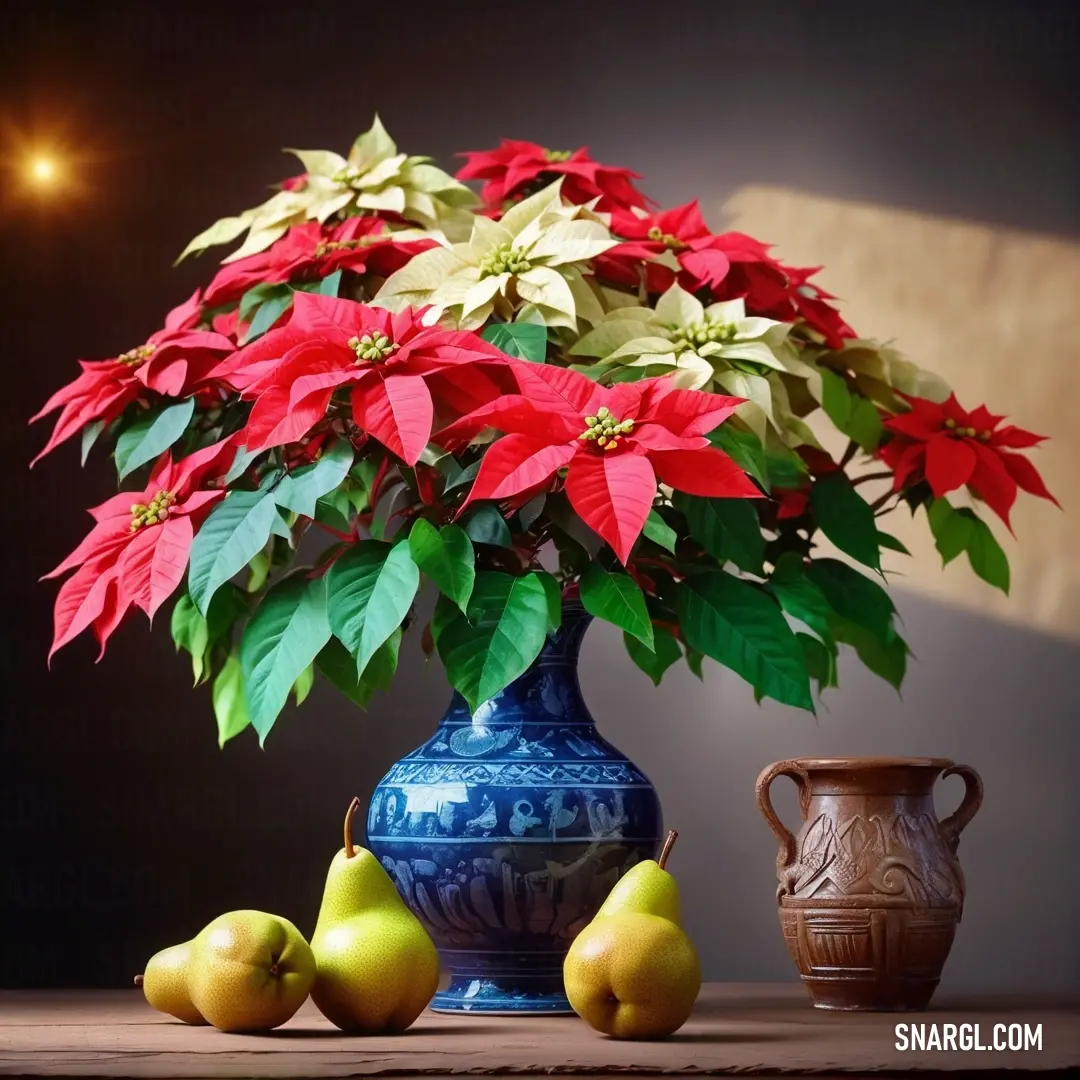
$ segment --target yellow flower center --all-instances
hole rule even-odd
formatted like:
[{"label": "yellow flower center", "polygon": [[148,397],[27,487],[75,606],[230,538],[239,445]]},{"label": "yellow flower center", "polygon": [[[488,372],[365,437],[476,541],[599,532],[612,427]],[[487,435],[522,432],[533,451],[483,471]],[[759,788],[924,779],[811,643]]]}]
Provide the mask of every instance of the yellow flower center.
[{"label": "yellow flower center", "polygon": [[989,428],[979,432],[972,426],[959,426],[953,418],[947,418],[944,422],[944,426],[950,433],[959,438],[977,438],[983,442],[988,442],[992,436],[992,432]]},{"label": "yellow flower center", "polygon": [[634,421],[630,419],[620,420],[612,415],[607,406],[600,406],[596,415],[586,417],[586,429],[577,437],[581,440],[593,442],[604,451],[611,451],[618,447],[621,436],[628,434],[633,430]]},{"label": "yellow flower center", "polygon": [[708,320],[683,329],[681,338],[675,342],[674,348],[676,352],[694,349],[708,343],[726,343],[734,339],[738,328],[733,325],[724,323],[714,320]]},{"label": "yellow flower center", "polygon": [[137,532],[141,527],[155,525],[165,521],[176,498],[174,493],[162,490],[156,494],[148,505],[137,503],[131,505],[130,509],[132,517],[129,528],[131,532]]},{"label": "yellow flower center", "polygon": [[394,343],[381,331],[367,332],[360,336],[352,336],[346,344],[356,353],[356,364],[368,363],[379,364],[401,347]]},{"label": "yellow flower center", "polygon": [[532,264],[528,257],[523,253],[514,249],[510,242],[504,242],[488,253],[480,262],[479,266],[481,278],[500,275],[504,273],[518,274],[523,273],[531,269]]},{"label": "yellow flower center", "polygon": [[157,346],[150,343],[148,343],[127,351],[121,354],[117,357],[118,361],[130,367],[137,367],[146,361],[155,351]]},{"label": "yellow flower center", "polygon": [[649,240],[663,243],[665,247],[671,250],[679,250],[687,246],[672,233],[665,233],[659,226],[653,226],[648,231],[647,236]]},{"label": "yellow flower center", "polygon": [[568,150],[561,150],[545,149],[544,154],[545,160],[552,163],[561,163],[569,160],[573,153]]}]

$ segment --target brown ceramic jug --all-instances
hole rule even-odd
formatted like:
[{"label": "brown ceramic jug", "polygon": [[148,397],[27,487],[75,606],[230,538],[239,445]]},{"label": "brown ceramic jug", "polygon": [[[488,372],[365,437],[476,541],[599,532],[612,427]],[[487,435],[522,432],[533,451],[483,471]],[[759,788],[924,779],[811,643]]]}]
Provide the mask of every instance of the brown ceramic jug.
[{"label": "brown ceramic jug", "polygon": [[[816,1008],[848,1010],[925,1009],[936,987],[962,913],[965,883],[956,856],[960,833],[978,810],[984,790],[975,770],[942,758],[809,758],[776,762],[761,773],[755,787],[760,810],[782,843],[777,861],[779,915],[786,943]],[[772,781],[781,774],[796,781],[804,824],[796,838],[779,820],[768,795]],[[962,775],[967,786],[960,809],[940,823],[935,814],[932,791],[938,776]]]}]

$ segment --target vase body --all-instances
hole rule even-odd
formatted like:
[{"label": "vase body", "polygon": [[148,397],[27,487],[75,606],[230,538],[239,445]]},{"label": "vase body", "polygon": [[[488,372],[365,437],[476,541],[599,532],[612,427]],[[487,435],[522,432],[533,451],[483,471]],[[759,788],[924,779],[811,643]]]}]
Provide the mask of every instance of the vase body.
[{"label": "vase body", "polygon": [[618,878],[641,859],[655,857],[662,830],[660,804],[648,778],[599,734],[581,696],[577,675],[578,650],[590,618],[580,609],[568,605],[561,629],[550,636],[540,656],[522,676],[473,714],[457,693],[432,738],[394,765],[373,792],[367,820],[368,843],[434,941],[451,982],[431,1004],[438,1011],[541,1013],[571,1012],[562,984],[562,962],[573,938],[589,922]]},{"label": "vase body", "polygon": [[[937,985],[963,910],[964,881],[956,855],[960,832],[979,808],[983,785],[974,770],[943,759],[849,758],[845,759],[796,759],[777,763],[764,770],[757,782],[758,805],[782,843],[777,861],[779,916],[786,944],[816,1008],[848,1010],[925,1009]],[[779,775],[790,776],[798,785],[803,824],[796,837],[780,822],[769,800],[769,784]],[[965,798],[957,812],[939,823],[931,792],[939,775],[962,774],[966,784]]]}]

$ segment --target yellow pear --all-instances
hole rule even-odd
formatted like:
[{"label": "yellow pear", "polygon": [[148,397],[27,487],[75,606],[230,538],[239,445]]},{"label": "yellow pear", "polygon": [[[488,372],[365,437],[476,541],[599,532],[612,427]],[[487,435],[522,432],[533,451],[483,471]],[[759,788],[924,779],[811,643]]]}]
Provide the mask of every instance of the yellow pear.
[{"label": "yellow pear", "polygon": [[148,1003],[157,1010],[171,1015],[189,1024],[202,1025],[208,1023],[192,1003],[188,987],[188,972],[190,964],[192,942],[188,941],[159,951],[149,959],[144,973],[135,978],[136,985],[141,986]]},{"label": "yellow pear", "polygon": [[670,1035],[685,1023],[699,994],[701,982],[700,964],[694,947],[680,925],[680,907],[677,883],[664,867],[678,833],[669,832],[660,859],[639,862],[618,882],[592,921],[576,937],[564,962],[564,986],[572,1008],[594,1029],[618,1038],[656,1038]]},{"label": "yellow pear", "polygon": [[343,848],[335,855],[330,866],[312,944],[317,967],[311,998],[327,1019],[343,1030],[367,1033],[400,1032],[409,1027],[435,994],[440,973],[436,948],[420,922],[404,903],[390,878],[371,851],[352,845],[351,823],[360,801],[354,798],[345,816]]},{"label": "yellow pear", "polygon": [[153,955],[143,975],[136,978],[151,1006],[194,1025],[209,1023],[224,1031],[255,1031],[276,1028],[292,1017],[306,998],[316,973],[311,948],[295,926],[285,918],[253,910],[227,912],[210,923],[193,939]]}]

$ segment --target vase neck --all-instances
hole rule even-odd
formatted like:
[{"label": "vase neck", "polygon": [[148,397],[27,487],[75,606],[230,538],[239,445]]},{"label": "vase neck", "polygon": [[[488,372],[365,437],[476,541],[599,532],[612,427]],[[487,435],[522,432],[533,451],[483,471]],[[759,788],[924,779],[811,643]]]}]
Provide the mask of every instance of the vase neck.
[{"label": "vase neck", "polygon": [[583,638],[592,618],[577,602],[564,601],[561,626],[549,635],[540,653],[531,665],[518,678],[471,714],[463,697],[455,691],[444,722],[460,723],[471,718],[472,724],[491,725],[522,722],[527,714],[537,721],[562,718],[563,722],[592,725],[593,721],[582,697],[577,672],[579,654]]}]

